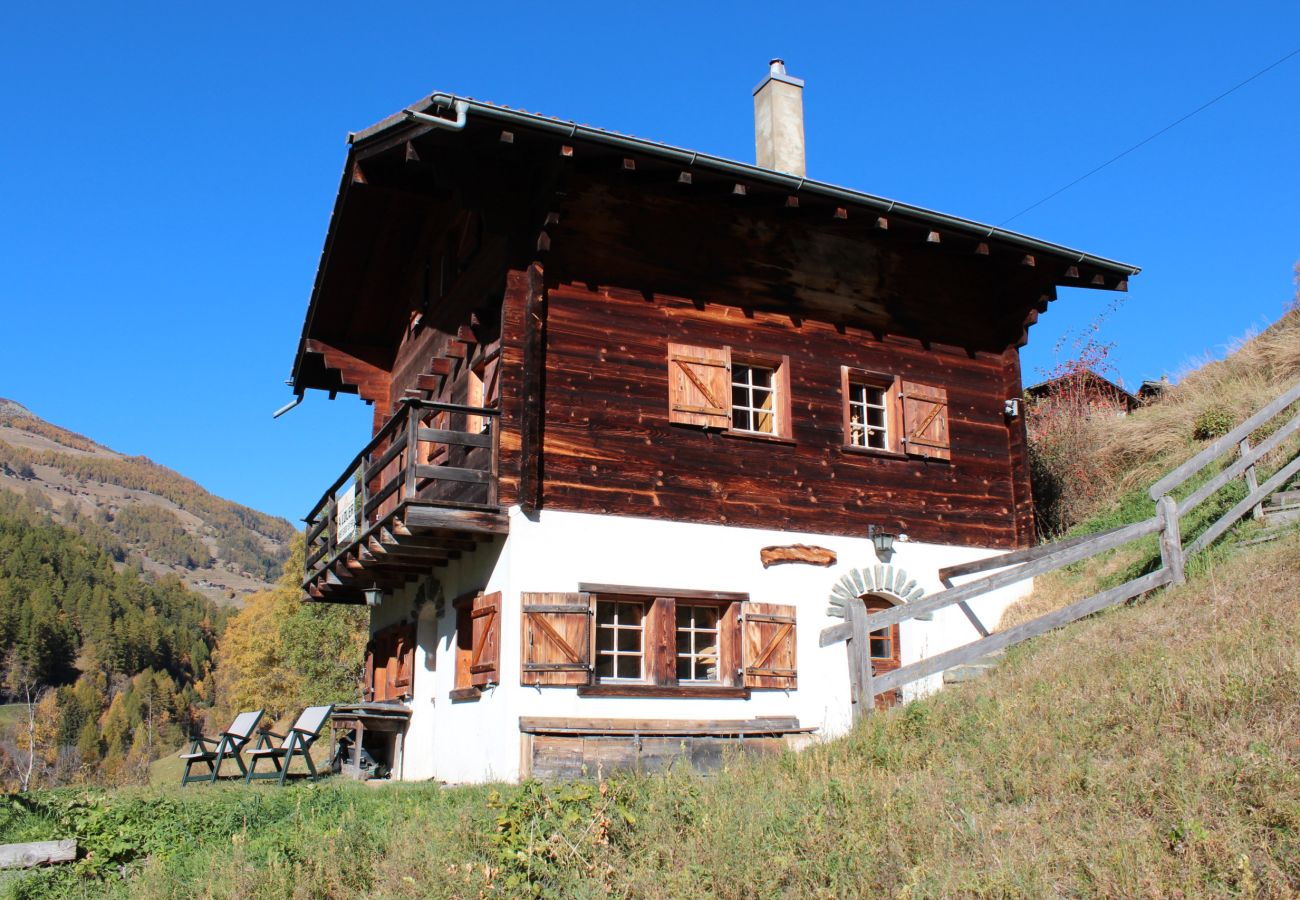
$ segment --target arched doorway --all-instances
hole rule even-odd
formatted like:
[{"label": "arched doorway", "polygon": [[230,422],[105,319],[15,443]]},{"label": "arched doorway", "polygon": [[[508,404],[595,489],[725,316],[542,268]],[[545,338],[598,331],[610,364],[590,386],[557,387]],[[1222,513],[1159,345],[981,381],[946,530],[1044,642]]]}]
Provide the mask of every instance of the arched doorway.
[{"label": "arched doorway", "polygon": [[[869,636],[869,649],[873,676],[879,676],[899,668],[901,664],[900,631],[898,623],[871,632]],[[897,600],[886,596],[868,593],[860,596],[868,614],[885,610],[897,606]],[[875,696],[875,705],[877,709],[884,709],[898,704],[900,697],[898,688]]]}]

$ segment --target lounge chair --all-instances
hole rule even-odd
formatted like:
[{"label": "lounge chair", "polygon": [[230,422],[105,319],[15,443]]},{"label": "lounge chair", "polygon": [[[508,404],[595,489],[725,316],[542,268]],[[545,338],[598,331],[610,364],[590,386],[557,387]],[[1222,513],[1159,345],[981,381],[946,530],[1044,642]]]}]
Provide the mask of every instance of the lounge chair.
[{"label": "lounge chair", "polygon": [[[333,709],[333,705],[306,707],[285,736],[264,730],[259,738],[257,746],[249,750],[250,764],[245,777],[246,784],[256,779],[277,779],[281,787],[285,782],[290,764],[295,756],[300,756],[308,767],[310,780],[316,780],[319,776],[310,755],[310,749],[319,736]],[[256,772],[257,761],[268,757],[276,767],[274,771]],[[280,740],[280,746],[272,746],[272,737]]]},{"label": "lounge chair", "polygon": [[[179,755],[186,763],[181,783],[182,787],[191,782],[216,782],[221,766],[226,759],[233,759],[242,775],[247,775],[248,771],[240,755],[241,751],[249,741],[264,712],[260,709],[255,711],[241,712],[228,729],[220,733],[219,738],[212,738],[201,735],[193,735],[190,751]],[[208,774],[192,777],[191,769],[197,762],[208,766]]]}]

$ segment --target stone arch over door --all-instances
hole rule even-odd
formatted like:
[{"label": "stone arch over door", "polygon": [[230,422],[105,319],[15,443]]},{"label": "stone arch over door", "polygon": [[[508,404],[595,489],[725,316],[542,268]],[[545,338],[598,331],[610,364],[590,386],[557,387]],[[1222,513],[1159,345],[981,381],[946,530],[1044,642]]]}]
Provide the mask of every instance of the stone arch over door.
[{"label": "stone arch over door", "polygon": [[[837,580],[830,593],[828,615],[844,617],[847,603],[861,601],[868,613],[916,601],[924,595],[924,589],[902,568],[882,564],[873,566],[852,569]],[[869,634],[872,675],[880,675],[901,667],[901,638],[899,625],[895,624]],[[876,697],[875,706],[881,708],[897,705],[901,693],[896,689]],[[928,621],[932,617],[927,615],[916,618]]]}]

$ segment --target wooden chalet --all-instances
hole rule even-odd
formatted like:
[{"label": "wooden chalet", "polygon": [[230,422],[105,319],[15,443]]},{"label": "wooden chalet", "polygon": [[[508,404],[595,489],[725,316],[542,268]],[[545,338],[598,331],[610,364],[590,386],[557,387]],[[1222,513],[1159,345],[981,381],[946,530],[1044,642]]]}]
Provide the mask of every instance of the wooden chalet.
[{"label": "wooden chalet", "polygon": [[[714,764],[727,745],[761,750],[845,730],[850,702],[843,653],[816,645],[834,591],[890,605],[938,588],[939,567],[1031,544],[1035,533],[1022,421],[1008,401],[1022,397],[1019,349],[1061,285],[1122,292],[1137,268],[987,225],[809,179],[803,171],[802,85],[777,60],[755,92],[757,166],[439,92],[352,136],[293,371],[293,390],[357,395],[374,409],[372,436],[308,513],[305,594],[310,601],[371,604],[373,635],[363,699],[410,710],[397,776],[469,781],[665,765],[685,754],[698,766]],[[951,646],[977,625],[959,614],[882,630],[871,642],[881,668]],[[979,613],[996,619],[1009,594]]]}]

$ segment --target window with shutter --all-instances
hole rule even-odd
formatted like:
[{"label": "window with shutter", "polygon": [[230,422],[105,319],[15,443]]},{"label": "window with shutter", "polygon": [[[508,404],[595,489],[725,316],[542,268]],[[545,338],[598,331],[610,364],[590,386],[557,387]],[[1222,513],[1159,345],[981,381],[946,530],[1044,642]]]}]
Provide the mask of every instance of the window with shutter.
[{"label": "window with shutter", "polygon": [[774,604],[747,603],[741,612],[742,632],[742,665],[744,686],[752,688],[794,689],[797,685],[796,630],[796,611],[794,606]]},{"label": "window with shutter", "polygon": [[363,700],[381,702],[410,698],[413,693],[413,683],[415,644],[415,623],[399,623],[380,630],[373,636],[367,647],[363,680]]},{"label": "window with shutter", "polygon": [[900,386],[903,423],[903,448],[909,455],[946,460],[951,459],[948,418],[948,403],[945,389],[902,380]]},{"label": "window with shutter", "polygon": [[501,592],[495,592],[474,598],[471,608],[472,650],[469,662],[471,686],[480,687],[498,683],[500,616]]},{"label": "window with shutter", "polygon": [[591,594],[581,593],[523,593],[522,598],[522,626],[521,683],[525,685],[584,685],[590,682],[592,667]]},{"label": "window with shutter", "polygon": [[841,366],[841,380],[844,423],[844,443],[846,447],[893,453],[900,452],[899,394],[898,379],[894,376]]},{"label": "window with shutter", "polygon": [[700,347],[672,343],[668,344],[669,422],[713,428],[726,429],[731,428],[731,364],[729,348]]}]

